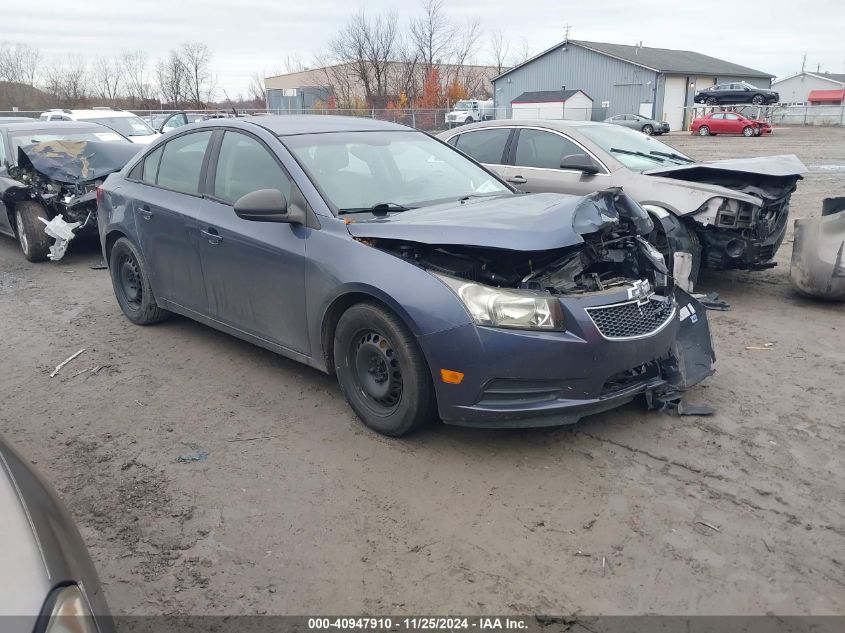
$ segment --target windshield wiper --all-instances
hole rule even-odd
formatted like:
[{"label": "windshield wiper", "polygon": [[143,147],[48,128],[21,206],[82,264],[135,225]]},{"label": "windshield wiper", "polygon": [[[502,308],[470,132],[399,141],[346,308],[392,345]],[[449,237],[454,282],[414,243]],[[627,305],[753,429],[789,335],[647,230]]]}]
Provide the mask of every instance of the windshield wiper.
[{"label": "windshield wiper", "polygon": [[649,153],[659,156],[682,161],[687,164],[695,163],[695,161],[689,158],[682,155],[676,153],[655,151],[652,151]]},{"label": "windshield wiper", "polygon": [[339,210],[337,214],[341,215],[357,213],[372,213],[375,215],[383,215],[389,212],[401,212],[413,209],[414,207],[410,207],[395,203],[389,202],[381,202],[369,207],[349,208],[344,208]]},{"label": "windshield wiper", "polygon": [[610,148],[609,152],[641,157],[655,161],[655,162],[664,163],[665,161],[664,159],[645,152],[628,150],[624,149],[614,148]]}]

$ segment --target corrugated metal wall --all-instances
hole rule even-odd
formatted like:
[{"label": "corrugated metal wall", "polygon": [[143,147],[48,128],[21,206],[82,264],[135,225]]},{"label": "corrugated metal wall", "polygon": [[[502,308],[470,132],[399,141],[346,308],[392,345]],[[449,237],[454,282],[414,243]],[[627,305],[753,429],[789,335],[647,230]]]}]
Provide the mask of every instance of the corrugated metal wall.
[{"label": "corrugated metal wall", "polygon": [[[496,81],[494,87],[494,95],[498,117],[503,118],[511,116],[510,101],[524,92],[529,91],[568,89],[581,89],[593,99],[593,120],[600,120],[616,114],[638,112],[640,103],[655,101],[658,73],[575,46],[570,45],[553,50],[546,55]],[[602,108],[602,101],[610,101],[610,108]]]}]

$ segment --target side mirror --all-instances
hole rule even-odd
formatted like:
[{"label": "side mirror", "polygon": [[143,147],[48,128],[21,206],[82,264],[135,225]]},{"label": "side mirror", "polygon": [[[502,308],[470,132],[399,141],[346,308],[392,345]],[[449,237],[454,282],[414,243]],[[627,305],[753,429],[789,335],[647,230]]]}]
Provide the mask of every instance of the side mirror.
[{"label": "side mirror", "polygon": [[563,157],[560,164],[561,169],[580,171],[586,174],[591,174],[591,175],[599,173],[600,168],[595,161],[585,154],[572,154]]},{"label": "side mirror", "polygon": [[289,209],[287,202],[282,192],[277,189],[264,189],[247,193],[235,202],[234,207],[235,214],[242,219],[251,221],[272,222],[299,224],[305,224],[305,212],[297,208]]}]

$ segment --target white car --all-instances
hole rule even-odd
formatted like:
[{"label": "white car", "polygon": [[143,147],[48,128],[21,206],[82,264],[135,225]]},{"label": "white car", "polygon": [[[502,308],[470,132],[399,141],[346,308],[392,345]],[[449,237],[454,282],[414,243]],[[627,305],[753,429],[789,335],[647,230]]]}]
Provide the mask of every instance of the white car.
[{"label": "white car", "polygon": [[159,134],[146,122],[141,118],[133,113],[108,107],[103,108],[83,109],[52,109],[40,115],[40,121],[82,121],[95,122],[118,132],[134,143],[147,145],[156,139]]}]

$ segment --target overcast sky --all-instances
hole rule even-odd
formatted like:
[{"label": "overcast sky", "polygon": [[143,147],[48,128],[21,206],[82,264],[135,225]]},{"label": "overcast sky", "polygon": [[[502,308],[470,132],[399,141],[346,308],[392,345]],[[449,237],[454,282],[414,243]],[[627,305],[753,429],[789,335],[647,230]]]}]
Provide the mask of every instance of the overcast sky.
[{"label": "overcast sky", "polygon": [[[347,0],[117,0],[74,2],[63,0],[40,0],[36,2],[3,2],[0,41],[24,42],[37,46],[46,58],[77,52],[87,56],[116,55],[123,49],[144,49],[152,60],[186,40],[205,41],[214,52],[213,66],[219,85],[231,95],[246,94],[251,72],[278,69],[287,55],[299,55],[308,63],[351,13],[361,7],[374,14],[402,6],[399,19],[406,22],[420,7],[416,1],[374,0],[358,3]],[[711,0],[704,2],[657,0],[589,0],[573,3],[556,0],[444,0],[449,13],[458,22],[478,15],[485,32],[476,62],[489,63],[488,33],[501,28],[512,41],[512,50],[522,49],[521,40],[526,37],[534,54],[563,40],[565,24],[571,25],[571,38],[633,45],[641,40],[645,46],[694,50],[780,76],[800,71],[802,55],[807,52],[807,69],[845,73],[845,3],[841,0],[765,0],[761,2],[740,2],[736,0]]]}]

